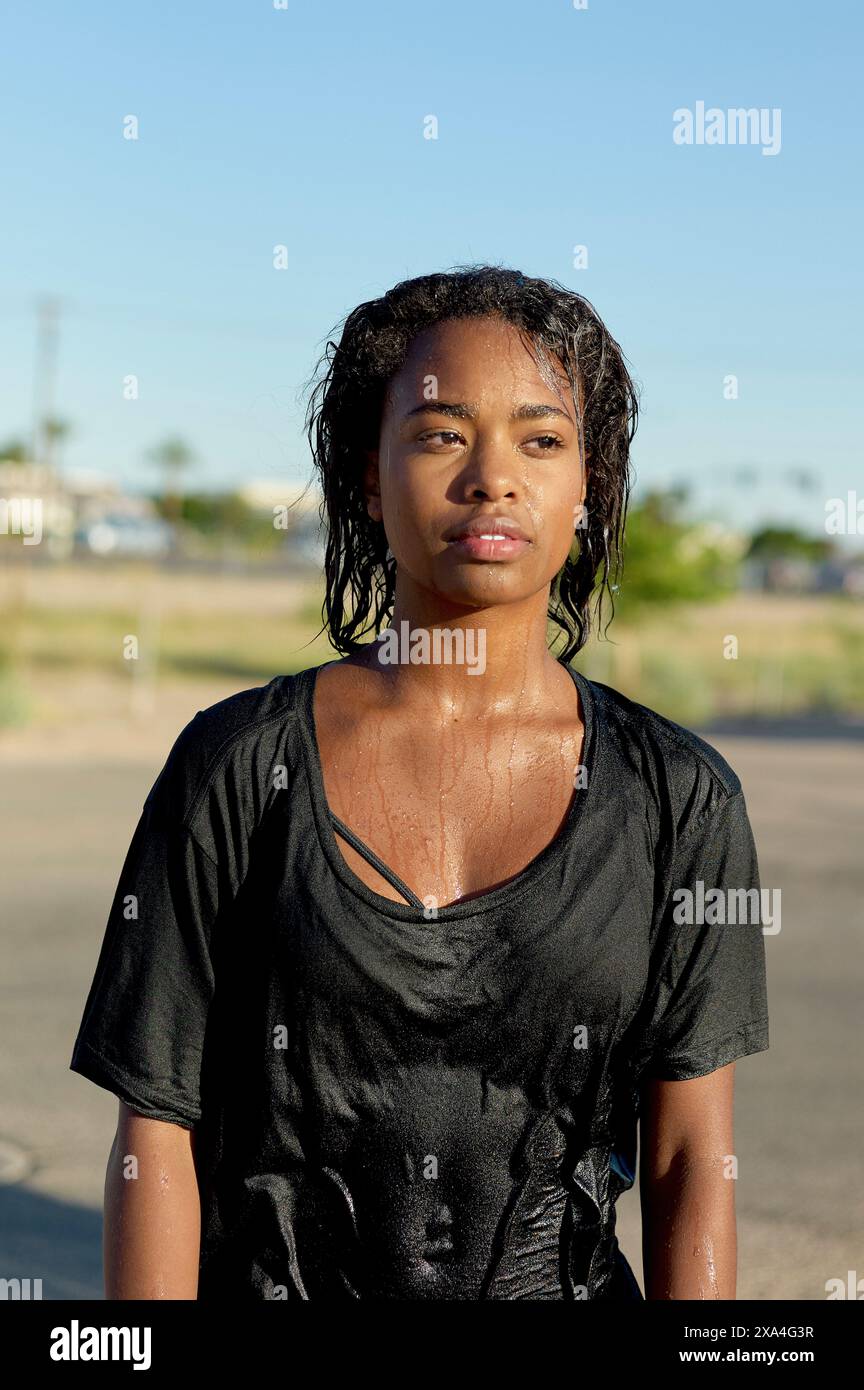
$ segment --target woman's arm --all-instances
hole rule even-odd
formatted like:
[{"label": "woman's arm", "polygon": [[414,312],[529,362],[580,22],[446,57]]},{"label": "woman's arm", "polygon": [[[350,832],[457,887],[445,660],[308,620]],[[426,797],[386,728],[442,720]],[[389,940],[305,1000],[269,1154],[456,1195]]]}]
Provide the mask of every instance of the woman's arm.
[{"label": "woman's arm", "polygon": [[640,1189],[643,1229],[643,1259],[646,1300],[736,1299],[737,1248],[734,1165],[729,1159],[733,1154],[733,1102],[735,1062],[705,1076],[683,1081],[647,1081],[642,1090]]},{"label": "woman's arm", "polygon": [[194,1160],[194,1132],[175,1124],[148,1118],[131,1110],[121,1101],[117,1129],[108,1162],[105,1181],[103,1246],[105,1297],[110,1300],[155,1299],[195,1300],[197,1296],[200,1243],[200,1199]]}]

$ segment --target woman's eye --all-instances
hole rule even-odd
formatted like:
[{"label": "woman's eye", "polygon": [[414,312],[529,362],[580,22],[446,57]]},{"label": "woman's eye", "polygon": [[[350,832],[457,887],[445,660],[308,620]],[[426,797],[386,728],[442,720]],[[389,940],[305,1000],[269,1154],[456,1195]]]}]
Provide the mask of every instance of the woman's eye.
[{"label": "woman's eye", "polygon": [[[443,430],[428,432],[418,437],[418,442],[422,444],[438,439],[446,445],[463,440],[459,431]],[[550,452],[555,449],[564,447],[564,442],[560,437],[549,434],[544,434],[526,442],[529,443],[541,443],[543,452]]]},{"label": "woman's eye", "polygon": [[418,442],[425,443],[430,441],[435,438],[441,438],[445,436],[449,436],[451,440],[458,440],[462,438],[458,432],[446,430],[438,430],[440,431],[429,432],[420,436]]}]

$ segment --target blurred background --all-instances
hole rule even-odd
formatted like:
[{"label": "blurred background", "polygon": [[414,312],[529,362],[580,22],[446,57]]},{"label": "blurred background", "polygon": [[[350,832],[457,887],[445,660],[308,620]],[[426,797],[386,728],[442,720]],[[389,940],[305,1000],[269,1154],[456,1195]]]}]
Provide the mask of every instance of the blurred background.
[{"label": "blurred background", "polygon": [[[862,1263],[860,1063],[861,789],[864,770],[864,481],[860,464],[861,294],[858,73],[861,14],[852,3],[602,3],[439,3],[431,12],[402,4],[154,3],[142,8],[90,3],[85,13],[51,2],[7,16],[0,331],[0,711],[5,982],[0,989],[0,1277],[42,1277],[44,1297],[101,1297],[101,1197],[117,1101],[66,1069],[117,878],[142,803],[178,732],[196,711],[234,692],[334,656],[321,629],[323,532],[302,417],[317,358],[347,312],[403,278],[472,262],[496,262],[560,281],[590,298],[623,348],[643,392],[625,563],[611,626],[580,654],[579,669],[701,733],[742,776],[766,885],[783,890],[783,931],[767,939],[772,1050],[738,1065],[739,1297],[817,1300]],[[673,112],[697,105],[781,112],[783,141],[772,155],[755,143],[675,144]],[[638,1198],[620,1202],[621,1245],[640,1274]]]}]

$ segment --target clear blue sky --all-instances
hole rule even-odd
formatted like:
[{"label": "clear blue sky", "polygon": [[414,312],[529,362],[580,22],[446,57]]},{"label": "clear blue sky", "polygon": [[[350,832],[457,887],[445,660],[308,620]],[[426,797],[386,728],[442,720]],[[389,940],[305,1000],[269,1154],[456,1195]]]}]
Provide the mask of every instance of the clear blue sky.
[{"label": "clear blue sky", "polygon": [[[166,434],[182,434],[200,455],[187,485],[212,488],[267,474],[309,477],[300,392],[331,329],[354,305],[410,275],[486,259],[557,279],[589,296],[621,343],[642,386],[643,417],[634,452],[638,486],[682,480],[692,483],[705,513],[735,521],[765,516],[821,529],[825,498],[864,488],[861,460],[862,338],[861,94],[862,8],[855,0],[594,0],[581,12],[568,0],[437,0],[431,7],[402,0],[290,0],[284,11],[268,0],[155,0],[137,4],[41,2],[7,9],[4,26],[2,280],[0,292],[0,441],[31,430],[36,297],[55,294],[62,302],[55,412],[74,425],[63,462],[104,469],[135,491],[156,482],[143,452]],[[781,108],[781,153],[766,157],[759,146],[675,145],[672,112],[700,101],[715,107]],[[140,377],[140,400],[123,401],[121,380],[129,372]],[[759,487],[743,492],[735,478],[743,467],[758,468]],[[807,470],[816,480],[809,492],[790,480],[789,469]],[[288,245],[289,270],[271,266],[275,243]],[[589,269],[572,268],[575,243],[588,246]],[[725,375],[739,377],[739,400],[723,400]],[[122,139],[123,118],[138,117],[138,142]],[[423,119],[437,116],[439,139],[423,139]]]}]

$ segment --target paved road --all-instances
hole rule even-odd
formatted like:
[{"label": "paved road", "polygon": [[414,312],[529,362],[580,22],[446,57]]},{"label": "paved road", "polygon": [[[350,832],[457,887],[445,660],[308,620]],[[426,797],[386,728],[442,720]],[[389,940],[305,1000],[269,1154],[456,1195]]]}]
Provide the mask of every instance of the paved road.
[{"label": "paved road", "polygon": [[[824,1299],[826,1279],[864,1271],[864,1190],[861,1179],[864,1119],[861,1103],[862,898],[864,883],[861,825],[864,743],[846,738],[758,737],[707,734],[742,777],[759,850],[763,885],[782,889],[782,931],[767,938],[772,1049],[737,1064],[736,1148],[740,1166],[738,1185],[740,1298]],[[5,962],[0,985],[0,1176],[0,1275],[43,1278],[43,1297],[101,1298],[101,1208],[104,1167],[117,1111],[114,1098],[68,1070],[69,1057],[120,865],[143,799],[160,764],[107,764],[46,756],[36,766],[10,762],[1,772]],[[619,1236],[636,1272],[640,1274],[638,1196],[630,1192],[619,1205]]]}]

